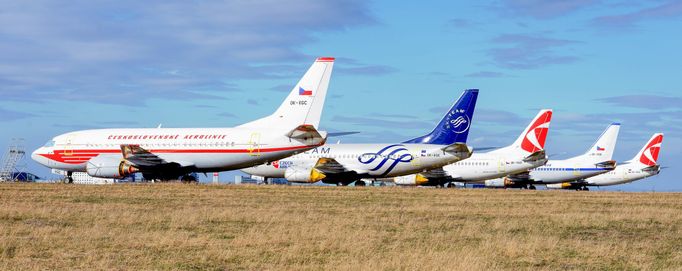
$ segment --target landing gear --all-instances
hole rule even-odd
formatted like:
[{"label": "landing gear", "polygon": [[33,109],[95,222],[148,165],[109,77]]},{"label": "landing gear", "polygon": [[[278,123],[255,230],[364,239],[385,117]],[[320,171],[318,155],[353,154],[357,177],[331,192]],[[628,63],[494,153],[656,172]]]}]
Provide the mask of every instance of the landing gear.
[{"label": "landing gear", "polygon": [[364,186],[367,184],[363,181],[359,180],[355,182],[355,186]]},{"label": "landing gear", "polygon": [[530,184],[528,187],[529,190],[536,190],[536,187],[534,185]]},{"label": "landing gear", "polygon": [[193,183],[197,182],[197,178],[191,175],[183,175],[181,179],[182,183]]},{"label": "landing gear", "polygon": [[453,182],[449,182],[445,184],[445,187],[448,188],[456,188],[456,186]]},{"label": "landing gear", "polygon": [[74,173],[69,171],[66,176],[62,179],[62,183],[68,184],[72,184],[73,183],[73,179],[72,174]]}]

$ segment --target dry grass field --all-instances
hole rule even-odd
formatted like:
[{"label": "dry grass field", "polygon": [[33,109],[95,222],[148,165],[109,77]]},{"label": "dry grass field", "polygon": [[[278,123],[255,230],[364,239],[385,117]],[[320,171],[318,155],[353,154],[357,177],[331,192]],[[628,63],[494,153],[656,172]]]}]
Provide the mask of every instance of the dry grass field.
[{"label": "dry grass field", "polygon": [[146,269],[244,270],[283,269],[308,270],[387,270],[596,269],[604,270],[682,269],[682,194],[451,189],[267,186],[185,185],[175,184],[92,186],[44,184],[0,184],[0,270],[33,269],[116,269],[135,270]]}]

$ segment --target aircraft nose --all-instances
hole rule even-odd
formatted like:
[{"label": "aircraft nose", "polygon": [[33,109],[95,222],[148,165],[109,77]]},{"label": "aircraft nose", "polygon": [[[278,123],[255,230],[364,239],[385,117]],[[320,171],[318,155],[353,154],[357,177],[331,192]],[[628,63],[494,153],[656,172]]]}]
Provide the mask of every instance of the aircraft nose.
[{"label": "aircraft nose", "polygon": [[36,149],[31,155],[31,159],[43,165],[45,165],[45,157],[38,155],[42,152],[41,151],[42,148],[38,148],[40,149]]}]

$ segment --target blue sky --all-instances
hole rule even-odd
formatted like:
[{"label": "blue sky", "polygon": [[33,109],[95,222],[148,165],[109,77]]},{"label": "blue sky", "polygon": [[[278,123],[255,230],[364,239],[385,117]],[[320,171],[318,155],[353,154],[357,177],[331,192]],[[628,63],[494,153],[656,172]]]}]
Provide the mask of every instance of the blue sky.
[{"label": "blue sky", "polygon": [[[659,162],[668,167],[657,177],[610,189],[682,191],[682,180],[673,177],[682,174],[682,98],[680,68],[682,60],[682,1],[538,1],[534,0],[461,2],[457,1],[271,1],[68,1],[5,1],[0,16],[0,146],[5,146],[14,137],[25,137],[27,148],[33,150],[57,134],[78,129],[114,127],[154,127],[161,123],[166,127],[228,127],[271,113],[317,56],[333,56],[337,58],[321,127],[334,131],[358,131],[362,134],[329,140],[347,142],[388,142],[408,139],[428,132],[464,88],[481,88],[469,142],[475,146],[501,146],[511,143],[540,108],[553,108],[555,112],[546,148],[555,159],[583,153],[610,122],[623,123],[615,155],[618,160],[629,160],[655,131],[666,133]],[[49,176],[49,171],[28,160],[28,168],[39,175]]]}]

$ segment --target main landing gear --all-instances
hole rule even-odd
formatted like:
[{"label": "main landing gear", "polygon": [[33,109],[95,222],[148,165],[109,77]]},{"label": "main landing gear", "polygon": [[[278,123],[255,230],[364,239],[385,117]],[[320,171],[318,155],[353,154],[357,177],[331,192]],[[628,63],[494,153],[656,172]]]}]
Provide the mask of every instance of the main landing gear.
[{"label": "main landing gear", "polygon": [[184,175],[183,177],[182,175],[181,182],[184,183],[196,183],[197,181],[196,177],[192,175]]},{"label": "main landing gear", "polygon": [[61,183],[70,184],[74,183],[73,182],[73,178],[72,176],[73,172],[69,171],[68,171],[66,176],[61,180]]}]

